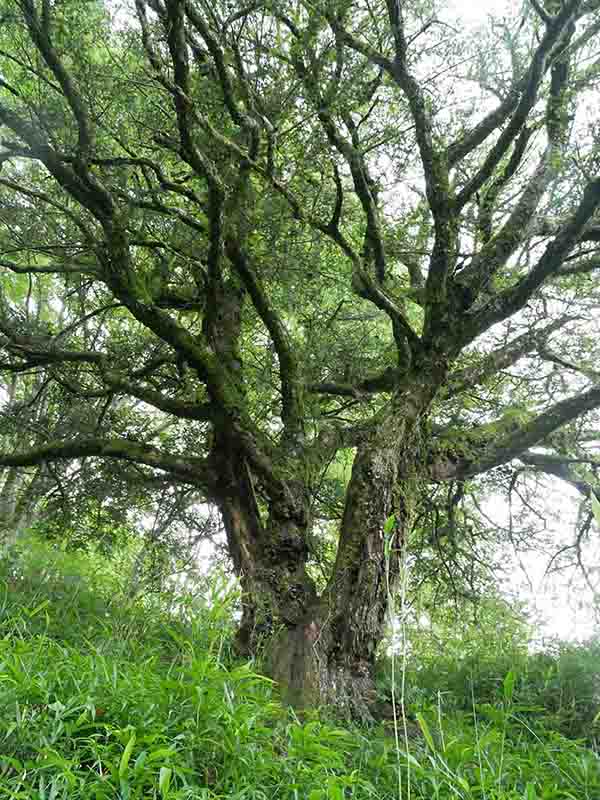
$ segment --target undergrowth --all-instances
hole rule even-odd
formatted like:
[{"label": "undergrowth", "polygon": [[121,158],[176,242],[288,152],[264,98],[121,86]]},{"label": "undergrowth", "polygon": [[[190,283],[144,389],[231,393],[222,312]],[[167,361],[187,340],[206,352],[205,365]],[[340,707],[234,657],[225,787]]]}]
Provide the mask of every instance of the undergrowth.
[{"label": "undergrowth", "polygon": [[398,769],[403,797],[418,800],[482,799],[489,800],[597,800],[600,796],[600,772],[594,752],[550,729],[535,730],[520,719],[515,698],[515,679],[505,676],[500,700],[478,704],[477,714],[456,707],[448,715],[424,704],[418,716],[422,737],[398,754],[393,737],[384,727],[347,727],[328,719],[327,710],[300,719],[279,703],[276,687],[251,664],[236,661],[231,648],[236,598],[224,580],[214,579],[203,594],[193,597],[128,599],[119,561],[72,555],[30,543],[26,553],[15,554],[0,567],[0,798],[35,800],[233,799],[330,800],[398,797]]},{"label": "undergrowth", "polygon": [[[454,613],[442,614],[424,626],[416,622],[408,626],[409,651],[406,660],[406,706],[414,713],[433,709],[447,716],[493,718],[505,704],[504,683],[509,673],[512,677],[510,717],[518,726],[533,730],[543,740],[549,732],[585,742],[588,747],[598,750],[600,727],[600,638],[581,643],[550,640],[531,649],[532,632],[526,617],[500,599],[492,597],[480,604],[474,619]],[[381,694],[390,695],[392,681],[390,659],[382,659],[378,676]]]}]

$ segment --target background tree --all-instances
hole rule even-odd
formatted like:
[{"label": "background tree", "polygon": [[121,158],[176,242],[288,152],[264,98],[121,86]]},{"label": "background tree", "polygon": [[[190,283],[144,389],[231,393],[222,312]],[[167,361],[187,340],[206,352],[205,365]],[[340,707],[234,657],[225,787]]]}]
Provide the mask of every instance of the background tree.
[{"label": "background tree", "polygon": [[[429,538],[459,547],[477,515],[477,477],[509,464],[513,482],[527,469],[566,478],[588,499],[594,478],[595,409],[600,405],[594,350],[598,224],[596,113],[591,100],[600,67],[592,45],[600,27],[599,2],[571,0],[550,8],[531,1],[517,21],[496,20],[483,42],[459,33],[431,3],[344,1],[234,3],[195,0],[135,0],[112,21],[103,3],[5,0],[0,5],[1,265],[6,275],[26,275],[33,286],[43,282],[60,324],[42,330],[5,291],[0,316],[2,371],[44,383],[35,402],[60,389],[62,425],[50,426],[42,441],[8,443],[0,463],[11,469],[54,463],[120,463],[124,482],[183,485],[220,510],[231,558],[244,590],[239,646],[252,652],[262,635],[276,634],[269,648],[273,671],[297,702],[331,701],[364,715],[372,692],[372,665],[411,530],[421,524]],[[333,519],[337,535],[334,558],[323,558],[322,541]],[[442,485],[443,501],[430,508],[428,487]]]}]

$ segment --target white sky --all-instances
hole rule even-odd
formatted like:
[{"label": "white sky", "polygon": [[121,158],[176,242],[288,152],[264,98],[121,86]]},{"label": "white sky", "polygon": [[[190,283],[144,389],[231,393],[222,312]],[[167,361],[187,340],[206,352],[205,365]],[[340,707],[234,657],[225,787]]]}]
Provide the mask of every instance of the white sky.
[{"label": "white sky", "polygon": [[503,14],[514,14],[518,13],[518,9],[521,4],[512,0],[451,0],[445,4],[444,18],[460,16],[466,21],[472,24],[478,24],[485,21],[488,15],[500,16]]}]

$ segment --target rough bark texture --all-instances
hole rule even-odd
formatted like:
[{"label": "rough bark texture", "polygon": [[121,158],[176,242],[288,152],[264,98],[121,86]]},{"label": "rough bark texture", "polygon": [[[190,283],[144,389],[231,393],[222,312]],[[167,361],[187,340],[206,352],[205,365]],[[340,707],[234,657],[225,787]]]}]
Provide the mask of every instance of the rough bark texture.
[{"label": "rough bark texture", "polygon": [[[278,681],[287,700],[298,708],[325,704],[347,717],[368,719],[375,700],[373,672],[377,650],[384,636],[389,598],[394,591],[400,572],[403,534],[409,522],[410,504],[398,498],[396,477],[400,454],[392,448],[376,452],[367,448],[357,455],[348,492],[339,548],[330,584],[320,598],[315,599],[309,591],[303,595],[305,612],[297,624],[283,624],[269,646],[269,660],[272,676]],[[384,524],[393,511],[395,516],[394,531],[384,534]]]},{"label": "rough bark texture", "polygon": [[[418,472],[424,468],[419,462],[422,421],[433,392],[420,389],[397,398],[393,408],[401,406],[404,412],[388,415],[357,450],[347,491],[337,555],[329,584],[319,597],[307,571],[309,553],[307,545],[308,520],[301,487],[297,488],[297,505],[274,505],[264,523],[242,480],[223,502],[222,509],[231,549],[244,593],[244,610],[239,643],[245,652],[253,652],[261,639],[271,676],[279,683],[284,699],[298,708],[326,705],[348,718],[369,719],[376,700],[373,673],[377,651],[385,633],[389,597],[394,593],[400,575],[405,534],[411,521],[411,498]],[[385,533],[384,526],[393,514],[394,523]]]}]

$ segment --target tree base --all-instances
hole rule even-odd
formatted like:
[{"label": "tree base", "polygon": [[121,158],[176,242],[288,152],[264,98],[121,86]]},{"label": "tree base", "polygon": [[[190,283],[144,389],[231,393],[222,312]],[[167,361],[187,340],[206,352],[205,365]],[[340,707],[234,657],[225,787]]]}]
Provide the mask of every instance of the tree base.
[{"label": "tree base", "polygon": [[305,625],[281,630],[270,643],[268,648],[267,665],[270,676],[278,683],[283,701],[301,711],[313,708],[323,708],[346,720],[372,724],[375,720],[374,710],[376,703],[376,693],[372,665],[347,655],[344,659],[334,658],[328,654],[325,644],[319,637],[319,627],[314,621]]}]

